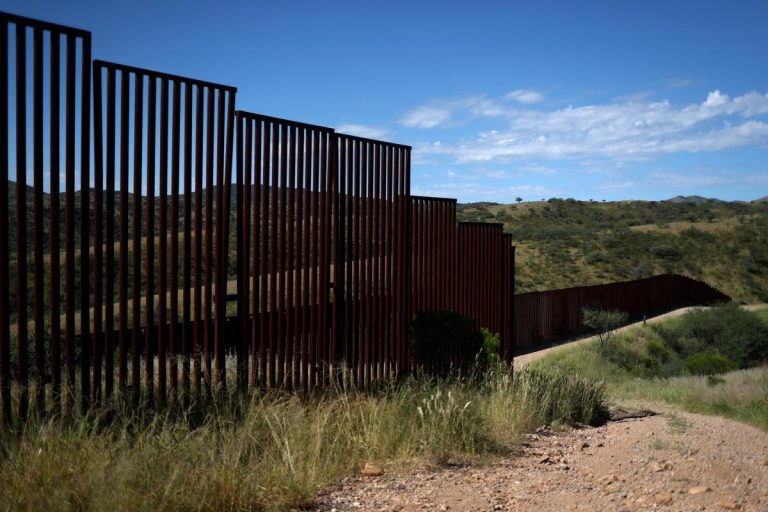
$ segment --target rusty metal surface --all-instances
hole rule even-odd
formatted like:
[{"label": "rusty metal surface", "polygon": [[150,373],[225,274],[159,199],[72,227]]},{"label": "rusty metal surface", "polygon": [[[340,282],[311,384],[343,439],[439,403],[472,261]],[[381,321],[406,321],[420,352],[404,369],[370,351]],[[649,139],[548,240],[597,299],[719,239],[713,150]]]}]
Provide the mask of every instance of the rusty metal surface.
[{"label": "rusty metal surface", "polygon": [[684,276],[666,274],[645,279],[609,284],[521,294],[514,296],[515,350],[523,349],[539,343],[584,333],[589,331],[582,323],[582,308],[626,311],[631,316],[638,316],[680,306],[709,304],[731,300],[726,295],[706,284]]},{"label": "rusty metal surface", "polygon": [[[4,422],[36,413],[81,411],[115,396],[132,400],[188,400],[197,394],[278,387],[308,390],[342,377],[364,386],[410,371],[407,328],[416,311],[453,309],[500,336],[502,358],[511,360],[515,350],[532,342],[579,331],[581,307],[609,307],[640,313],[680,302],[702,303],[726,297],[705,285],[676,275],[635,282],[514,296],[514,246],[499,224],[456,223],[456,200],[410,196],[410,147],[338,133],[330,128],[235,110],[236,88],[140,68],[91,59],[91,40],[88,32],[0,12],[0,217],[17,219],[0,223],[0,269],[0,398]],[[234,382],[227,382],[227,350],[234,354]],[[237,311],[227,311],[231,276]],[[91,112],[93,116],[93,170],[91,166]]]},{"label": "rusty metal surface", "polygon": [[[114,331],[118,332],[117,361],[117,389],[137,401],[142,395],[162,401],[177,398],[188,400],[191,394],[203,392],[201,371],[209,378],[211,357],[223,368],[223,344],[212,342],[216,330],[208,327],[224,323],[228,246],[213,239],[227,240],[229,205],[223,204],[227,177],[225,158],[232,158],[225,144],[232,140],[224,123],[233,116],[235,88],[99,60],[93,62],[95,138],[94,142],[96,202],[93,212],[95,260],[102,261],[102,238],[106,239],[106,273],[98,265],[94,269],[94,338],[96,342],[93,397],[101,396],[102,380],[108,397],[113,393]],[[203,316],[203,294],[209,311],[215,295],[217,302],[213,314]],[[102,211],[101,184],[106,183],[106,209]],[[118,234],[119,259],[114,260],[114,233]],[[209,194],[217,193],[215,214]],[[116,327],[113,308],[116,301],[119,314]],[[114,206],[116,193],[120,196],[117,210]],[[116,87],[119,82],[119,110]],[[209,265],[215,253],[216,265]],[[102,305],[105,322],[101,327]],[[118,300],[113,297],[117,285]],[[223,381],[224,371],[217,373]],[[207,205],[202,203],[207,192]]]},{"label": "rusty metal surface", "polygon": [[[90,146],[90,32],[5,13],[0,13],[0,166],[1,238],[3,242],[0,252],[0,400],[5,421],[13,421],[11,381],[18,383],[17,415],[25,419],[31,407],[37,416],[49,409],[58,410],[75,389],[76,373],[75,348],[76,313],[80,313],[79,322],[89,324],[88,299],[89,280],[75,279],[76,272],[89,274],[89,259],[76,253],[76,236],[82,235],[80,250],[89,246],[88,222],[75,218],[76,189],[89,190]],[[64,362],[67,390],[61,388],[61,297],[60,253],[63,230],[64,246],[65,347]],[[88,389],[90,385],[90,345],[79,349],[77,364],[80,370],[78,386]],[[90,196],[80,193],[80,208],[89,209]],[[89,406],[89,395],[85,392],[77,406],[83,410]],[[16,345],[15,361],[10,360],[13,337]],[[12,215],[16,220],[15,227],[8,226]],[[61,192],[64,196],[63,206],[60,201]],[[62,227],[62,205],[65,223]]]}]

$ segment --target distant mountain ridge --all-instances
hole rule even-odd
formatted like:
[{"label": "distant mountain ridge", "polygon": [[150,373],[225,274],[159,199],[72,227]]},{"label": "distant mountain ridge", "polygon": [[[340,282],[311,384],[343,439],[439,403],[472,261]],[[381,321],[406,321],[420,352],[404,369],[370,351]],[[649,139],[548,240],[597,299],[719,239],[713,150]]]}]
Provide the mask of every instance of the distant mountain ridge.
[{"label": "distant mountain ridge", "polygon": [[678,203],[685,203],[700,204],[704,203],[711,202],[721,203],[726,201],[715,198],[708,198],[701,196],[697,195],[685,196],[679,195],[674,197],[667,200],[667,202]]}]

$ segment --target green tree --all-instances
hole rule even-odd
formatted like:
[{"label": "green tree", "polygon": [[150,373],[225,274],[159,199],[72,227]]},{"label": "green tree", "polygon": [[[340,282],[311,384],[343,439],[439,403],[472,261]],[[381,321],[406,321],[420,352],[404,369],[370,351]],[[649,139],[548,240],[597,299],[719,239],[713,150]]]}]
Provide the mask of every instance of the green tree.
[{"label": "green tree", "polygon": [[628,313],[617,310],[605,310],[599,309],[583,308],[582,312],[583,314],[582,323],[586,326],[596,331],[599,339],[599,348],[601,352],[604,351],[611,336],[616,328],[626,323],[628,319]]}]

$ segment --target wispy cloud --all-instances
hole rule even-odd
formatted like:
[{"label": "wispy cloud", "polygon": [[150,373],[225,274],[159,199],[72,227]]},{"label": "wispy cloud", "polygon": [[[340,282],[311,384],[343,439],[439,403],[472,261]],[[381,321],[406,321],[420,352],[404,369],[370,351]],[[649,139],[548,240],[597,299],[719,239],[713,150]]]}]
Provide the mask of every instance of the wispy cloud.
[{"label": "wispy cloud", "polygon": [[695,83],[695,81],[691,79],[670,79],[666,86],[669,89],[677,89],[689,87]]},{"label": "wispy cloud", "polygon": [[412,186],[413,195],[421,195],[435,197],[457,197],[465,202],[480,201],[513,202],[517,196],[529,199],[536,199],[557,196],[560,192],[541,185],[530,185],[499,187],[486,185],[479,183],[437,183],[425,186]]},{"label": "wispy cloud", "polygon": [[687,188],[692,187],[714,187],[738,184],[745,185],[765,186],[768,185],[768,172],[752,174],[734,173],[685,173],[666,171],[660,171],[649,174],[649,179],[656,183],[668,186],[683,187]]},{"label": "wispy cloud", "polygon": [[533,104],[538,103],[544,100],[543,94],[534,90],[529,90],[519,89],[510,92],[505,95],[505,99],[512,100],[525,104]]},{"label": "wispy cloud", "polygon": [[498,103],[484,96],[469,96],[457,100],[433,102],[408,111],[400,118],[400,123],[407,127],[421,129],[428,129],[453,125],[457,122],[456,114],[460,113],[463,117],[468,119],[482,117],[497,117],[507,115],[509,110]]},{"label": "wispy cloud", "polygon": [[357,124],[342,124],[337,127],[337,131],[343,133],[371,139],[383,139],[388,137],[392,134],[388,129]]},{"label": "wispy cloud", "polygon": [[[699,104],[676,106],[667,101],[615,102],[599,105],[590,105],[546,111],[528,108],[501,108],[491,100],[484,99],[490,113],[485,115],[477,108],[478,100],[455,102],[440,119],[459,119],[462,114],[467,118],[483,115],[488,118],[498,118],[498,128],[478,132],[474,138],[438,144],[419,144],[415,149],[416,154],[450,156],[458,163],[485,162],[504,162],[516,158],[541,159],[579,159],[606,158],[616,161],[640,160],[673,153],[715,151],[755,144],[764,144],[768,137],[768,120],[754,118],[768,114],[768,94],[753,92],[732,98],[718,90],[714,90]],[[433,113],[426,118],[435,120],[439,117]]]},{"label": "wispy cloud", "polygon": [[451,119],[452,112],[452,108],[448,106],[439,107],[437,106],[422,106],[406,113],[401,119],[401,123],[406,126],[414,128],[427,129],[436,127],[447,122]]}]

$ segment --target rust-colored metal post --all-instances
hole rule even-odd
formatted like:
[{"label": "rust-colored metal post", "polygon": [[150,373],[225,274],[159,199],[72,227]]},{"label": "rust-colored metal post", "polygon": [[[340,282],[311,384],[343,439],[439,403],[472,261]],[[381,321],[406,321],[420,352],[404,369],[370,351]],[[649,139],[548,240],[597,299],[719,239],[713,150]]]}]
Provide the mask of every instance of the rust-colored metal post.
[{"label": "rust-colored metal post", "polygon": [[145,302],[144,355],[146,390],[145,397],[152,402],[154,396],[154,356],[153,341],[156,337],[154,327],[154,319],[155,289],[154,285],[155,257],[155,197],[156,147],[156,131],[157,79],[150,76],[148,80],[147,107],[147,145],[146,156],[147,160],[146,197],[146,230],[145,235],[146,245],[145,268]]},{"label": "rust-colored metal post", "polygon": [[160,106],[159,175],[159,205],[158,256],[159,260],[158,279],[158,369],[158,395],[159,401],[164,403],[167,398],[167,360],[169,329],[167,322],[167,248],[168,232],[167,213],[168,191],[168,136],[169,114],[169,79],[161,78]]},{"label": "rust-colored metal post", "polygon": [[[131,385],[134,404],[138,404],[141,393],[140,362],[141,341],[140,337],[141,323],[141,236],[142,220],[141,215],[142,199],[143,115],[143,87],[144,77],[139,74],[134,74],[134,117],[133,126],[134,130],[133,143],[133,185],[132,280],[131,290],[132,302],[132,320],[131,327],[132,331],[131,344]],[[122,263],[127,265],[127,261]]]},{"label": "rust-colored metal post", "polygon": [[44,314],[45,310],[44,297],[44,253],[43,240],[44,236],[43,213],[43,58],[43,35],[41,27],[35,27],[33,31],[33,158],[34,192],[33,232],[34,266],[33,278],[34,286],[34,326],[35,348],[35,371],[33,375],[33,379],[35,386],[35,404],[38,417],[42,416],[44,409],[44,403],[45,395],[44,390],[45,356],[44,339],[45,335]]}]

